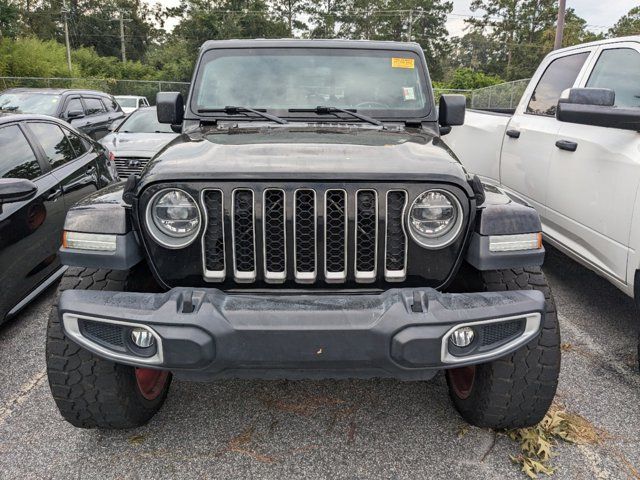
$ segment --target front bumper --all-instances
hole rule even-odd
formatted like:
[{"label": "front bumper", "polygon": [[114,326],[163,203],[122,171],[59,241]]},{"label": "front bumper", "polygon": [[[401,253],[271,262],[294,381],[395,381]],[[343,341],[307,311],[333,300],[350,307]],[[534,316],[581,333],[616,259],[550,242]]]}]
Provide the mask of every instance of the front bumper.
[{"label": "front bumper", "polygon": [[[216,289],[175,288],[160,294],[77,290],[63,291],[59,304],[59,311],[65,332],[72,340],[101,357],[128,365],[168,369],[180,378],[199,380],[236,377],[271,378],[355,378],[388,377],[410,380],[428,379],[441,369],[483,363],[511,353],[539,334],[544,318],[544,295],[536,290],[462,294],[443,294],[431,289],[402,288],[389,290],[380,294],[268,295],[226,294]],[[465,349],[456,348],[448,338],[455,329],[466,325],[471,326],[475,333],[474,342]],[[154,336],[155,344],[149,349],[138,349],[131,340],[131,328],[145,328]]]}]

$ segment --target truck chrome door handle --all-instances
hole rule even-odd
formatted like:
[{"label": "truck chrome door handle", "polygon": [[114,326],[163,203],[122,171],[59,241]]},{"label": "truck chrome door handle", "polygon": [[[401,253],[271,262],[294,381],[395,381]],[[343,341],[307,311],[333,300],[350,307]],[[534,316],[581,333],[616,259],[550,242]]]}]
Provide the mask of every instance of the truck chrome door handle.
[{"label": "truck chrome door handle", "polygon": [[521,132],[518,130],[511,129],[506,131],[506,135],[512,138],[516,139],[520,137]]},{"label": "truck chrome door handle", "polygon": [[570,141],[566,140],[558,140],[555,144],[559,149],[568,151],[573,152],[575,152],[578,146],[579,145],[575,142]]}]

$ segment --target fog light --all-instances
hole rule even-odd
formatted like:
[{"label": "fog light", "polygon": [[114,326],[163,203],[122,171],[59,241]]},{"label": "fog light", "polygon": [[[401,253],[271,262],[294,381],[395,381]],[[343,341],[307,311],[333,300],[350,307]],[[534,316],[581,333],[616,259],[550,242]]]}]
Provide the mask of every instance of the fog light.
[{"label": "fog light", "polygon": [[155,344],[155,340],[151,332],[143,328],[134,328],[131,332],[131,338],[135,345],[141,348],[147,348]]},{"label": "fog light", "polygon": [[456,330],[451,334],[450,339],[456,347],[463,348],[469,346],[472,342],[475,336],[474,330],[469,327],[463,327]]}]

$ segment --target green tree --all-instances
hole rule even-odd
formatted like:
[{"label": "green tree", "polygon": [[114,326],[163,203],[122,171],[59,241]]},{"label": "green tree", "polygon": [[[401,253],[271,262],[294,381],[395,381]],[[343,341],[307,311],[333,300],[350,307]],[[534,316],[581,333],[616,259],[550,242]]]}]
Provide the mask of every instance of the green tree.
[{"label": "green tree", "polygon": [[68,77],[69,73],[66,61],[66,51],[63,45],[52,40],[44,41],[34,38],[19,38],[15,40],[6,38],[0,42],[0,57],[4,64],[4,74],[8,76],[27,77]]},{"label": "green tree", "polygon": [[14,38],[19,32],[19,8],[8,0],[0,0],[0,39],[7,37]]},{"label": "green tree", "polygon": [[[587,29],[587,21],[576,14],[574,8],[568,8],[565,15],[565,22],[562,46],[567,47],[597,40],[603,39],[605,35],[593,33]],[[554,46],[556,30],[554,25],[546,30],[542,36],[542,50],[547,52],[552,50]]]},{"label": "green tree", "polygon": [[457,68],[453,74],[451,79],[445,83],[445,87],[451,89],[459,89],[472,90],[498,84],[503,83],[503,79],[495,75],[488,75],[482,72],[476,71],[470,68]]},{"label": "green tree", "polygon": [[335,38],[339,35],[340,21],[345,19],[345,11],[348,7],[347,4],[350,0],[343,1],[339,0],[313,0],[306,6],[306,13],[309,18],[310,26],[306,36],[313,38]]},{"label": "green tree", "polygon": [[188,40],[178,36],[170,36],[160,44],[152,46],[147,53],[145,63],[158,72],[159,79],[170,79],[176,81],[190,82],[198,51],[192,47]]},{"label": "green tree", "polygon": [[640,34],[640,6],[633,8],[625,15],[619,19],[613,27],[609,30],[608,35],[611,37],[617,37],[635,35]]},{"label": "green tree", "polygon": [[[147,3],[140,0],[67,0],[70,41],[73,47],[93,47],[100,55],[119,57],[121,53],[119,24],[117,20],[121,12],[126,19],[125,26],[125,46],[128,58],[134,60],[141,59],[146,51],[160,33],[155,24],[160,19],[158,7],[152,7]],[[22,34],[32,35],[44,40],[64,41],[62,16],[63,0],[16,0],[22,13],[23,23]]]},{"label": "green tree", "polygon": [[275,18],[265,2],[261,0],[184,0],[180,7],[169,10],[167,14],[180,16],[180,21],[172,33],[172,37],[184,39],[194,52],[207,40],[212,39],[247,38],[279,38],[287,36],[288,28],[283,20]]},{"label": "green tree", "polygon": [[310,0],[271,0],[270,5],[275,17],[284,20],[288,30],[288,36],[292,38],[294,37],[296,32],[304,32],[308,29],[308,25],[305,20],[306,14],[309,10]]},{"label": "green tree", "polygon": [[[482,13],[479,17],[473,17],[466,20],[471,30],[476,36],[468,39],[478,42],[481,35],[494,44],[495,48],[484,49],[489,54],[490,71],[510,80],[528,77],[533,73],[544,56],[552,50],[558,9],[557,0],[472,0],[471,11]],[[565,46],[600,38],[587,29],[586,21],[575,14],[574,9],[568,9],[565,21]]]}]

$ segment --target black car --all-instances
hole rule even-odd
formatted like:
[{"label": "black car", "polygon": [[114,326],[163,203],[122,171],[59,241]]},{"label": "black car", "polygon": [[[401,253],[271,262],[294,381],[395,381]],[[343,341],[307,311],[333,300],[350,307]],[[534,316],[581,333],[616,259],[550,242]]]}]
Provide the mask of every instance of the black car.
[{"label": "black car", "polygon": [[12,113],[35,114],[49,115],[66,121],[79,130],[97,140],[103,137],[107,134],[112,123],[124,118],[125,114],[113,96],[100,91],[69,89],[50,89],[17,88],[4,91],[0,95],[0,111]]},{"label": "black car", "polygon": [[113,182],[116,177],[115,167],[108,159],[105,149],[97,143],[60,120],[45,116],[9,114],[0,116],[0,215],[0,324],[16,313],[39,293],[56,280],[64,271],[57,254],[61,243],[63,222],[68,209],[80,199]]}]

